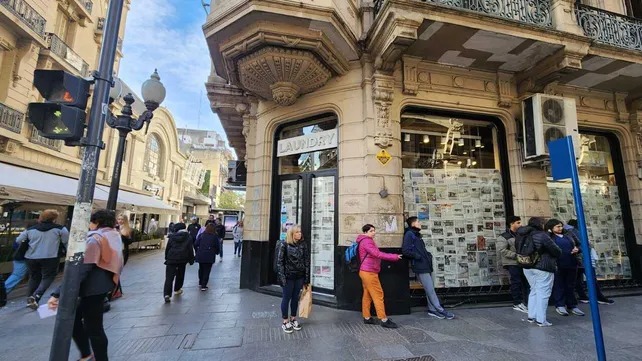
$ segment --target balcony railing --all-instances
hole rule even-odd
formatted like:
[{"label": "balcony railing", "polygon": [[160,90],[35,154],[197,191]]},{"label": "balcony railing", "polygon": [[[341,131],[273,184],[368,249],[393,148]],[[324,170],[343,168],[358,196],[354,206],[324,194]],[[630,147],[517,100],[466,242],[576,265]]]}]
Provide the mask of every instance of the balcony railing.
[{"label": "balcony railing", "polygon": [[51,33],[46,33],[47,37],[46,37],[49,47],[50,51],[57,55],[63,59],[80,73],[81,76],[87,76],[89,71],[89,66],[87,62],[86,62],[55,34]]},{"label": "balcony railing", "polygon": [[[548,27],[552,27],[552,21],[550,9],[551,5],[551,0],[415,0],[418,2],[427,2],[446,7],[454,8],[506,19],[518,21],[524,23],[540,26]],[[374,6],[375,16],[381,9],[387,0],[374,0]]]},{"label": "balcony railing", "polygon": [[580,4],[576,4],[576,15],[577,21],[586,36],[599,42],[633,50],[642,50],[642,21],[638,19]]},{"label": "balcony railing", "polygon": [[93,6],[93,2],[89,0],[85,0],[83,1],[85,9],[91,14],[92,12]]},{"label": "balcony railing", "polygon": [[32,127],[31,136],[30,135],[30,140],[32,143],[41,145],[54,150],[60,151],[60,150],[62,146],[62,141],[58,140],[54,140],[45,138],[41,136],[36,128]]},{"label": "balcony railing", "polygon": [[46,22],[45,18],[42,16],[24,0],[0,0],[0,4],[22,20],[28,27],[44,38],[44,34]]},{"label": "balcony railing", "polygon": [[24,114],[1,103],[0,104],[0,127],[8,129],[16,133],[20,133],[22,128],[22,124],[25,116]]}]

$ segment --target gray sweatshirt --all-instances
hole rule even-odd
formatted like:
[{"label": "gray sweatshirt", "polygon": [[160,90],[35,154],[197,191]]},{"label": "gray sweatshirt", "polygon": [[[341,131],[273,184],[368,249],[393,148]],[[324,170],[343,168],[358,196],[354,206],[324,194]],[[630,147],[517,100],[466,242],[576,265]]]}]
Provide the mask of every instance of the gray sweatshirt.
[{"label": "gray sweatshirt", "polygon": [[38,259],[57,258],[58,256],[59,244],[62,243],[66,248],[69,237],[69,233],[66,227],[50,222],[41,222],[24,231],[17,237],[16,242],[19,244],[24,241],[29,242],[29,247],[25,255],[25,259]]}]

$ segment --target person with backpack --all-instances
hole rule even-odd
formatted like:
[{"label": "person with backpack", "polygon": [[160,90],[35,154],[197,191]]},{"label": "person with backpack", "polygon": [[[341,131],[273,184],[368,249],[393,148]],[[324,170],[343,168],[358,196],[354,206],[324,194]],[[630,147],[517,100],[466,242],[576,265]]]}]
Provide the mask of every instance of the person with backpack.
[{"label": "person with backpack", "polygon": [[234,254],[237,255],[238,253],[238,257],[241,257],[242,246],[243,236],[243,221],[241,220],[234,226],[232,231],[234,242]]},{"label": "person with backpack", "polygon": [[524,302],[528,298],[529,290],[529,285],[524,275],[522,267],[518,266],[515,245],[515,239],[517,235],[517,231],[522,225],[520,216],[510,216],[508,219],[509,229],[498,237],[496,247],[501,256],[500,260],[502,267],[508,271],[510,278],[510,290],[513,301],[513,309],[524,313],[528,313],[528,309]]},{"label": "person with backpack", "polygon": [[584,312],[577,307],[577,300],[575,297],[575,284],[577,276],[578,262],[578,256],[581,252],[574,238],[568,234],[564,234],[563,223],[556,219],[552,219],[547,222],[545,227],[550,236],[561,250],[561,255],[557,259],[557,267],[552,294],[557,313],[563,316],[569,316],[569,309],[573,315],[584,316]]},{"label": "person with backpack", "polygon": [[524,268],[523,272],[530,285],[530,290],[528,304],[528,322],[532,323],[536,322],[538,326],[543,327],[553,326],[546,318],[546,312],[550,296],[552,291],[555,273],[557,269],[557,264],[556,260],[561,254],[561,250],[546,233],[544,230],[544,219],[540,217],[530,217],[527,227],[522,227],[517,230],[517,236],[515,241],[516,249],[517,262]]},{"label": "person with backpack", "polygon": [[365,324],[376,324],[376,321],[371,316],[371,304],[374,303],[377,316],[381,321],[381,326],[385,328],[398,328],[397,324],[387,317],[385,310],[384,299],[384,295],[379,276],[382,260],[393,262],[399,261],[403,256],[398,254],[394,254],[381,252],[374,241],[376,230],[372,224],[367,224],[362,227],[363,234],[358,235],[356,240],[360,265],[359,270],[359,276],[362,282],[363,289],[362,306],[362,314]]},{"label": "person with backpack", "polygon": [[193,242],[190,233],[187,231],[184,223],[177,223],[174,227],[176,232],[169,237],[165,252],[166,276],[164,286],[164,297],[165,303],[171,302],[172,286],[175,295],[180,295],[184,293],[182,289],[184,281],[185,271],[188,262],[191,266],[194,262],[194,253]]},{"label": "person with backpack", "polygon": [[[282,299],[281,303],[282,323],[282,330],[286,333],[291,333],[295,330],[298,331],[302,329],[301,325],[296,319],[299,301],[299,294],[304,286],[309,287],[310,281],[310,261],[308,247],[306,243],[303,239],[301,227],[297,225],[293,225],[287,230],[285,241],[278,240],[276,251],[276,268],[278,281],[282,287]],[[288,307],[290,312],[288,316]]]},{"label": "person with backpack", "polygon": [[212,267],[215,262],[216,255],[219,253],[220,244],[218,236],[216,235],[214,225],[211,223],[204,227],[205,231],[199,235],[194,243],[194,247],[196,252],[195,258],[199,265],[198,275],[199,279],[199,286],[201,291],[205,291],[209,288],[207,286]]},{"label": "person with backpack", "polygon": [[408,226],[403,239],[402,251],[404,256],[410,259],[411,268],[424,288],[426,295],[428,308],[427,314],[438,319],[454,319],[455,315],[442,307],[436,294],[432,277],[433,269],[433,255],[428,251],[420,233],[421,229],[421,224],[417,217],[408,217],[406,221]]}]

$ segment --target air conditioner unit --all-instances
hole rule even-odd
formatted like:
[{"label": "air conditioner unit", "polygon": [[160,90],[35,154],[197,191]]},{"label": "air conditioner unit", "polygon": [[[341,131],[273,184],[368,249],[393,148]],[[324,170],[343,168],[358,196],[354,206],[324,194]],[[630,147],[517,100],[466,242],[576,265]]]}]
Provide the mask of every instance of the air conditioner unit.
[{"label": "air conditioner unit", "polygon": [[536,94],[523,100],[522,105],[522,111],[525,159],[531,161],[542,160],[549,156],[548,142],[568,136],[572,137],[576,157],[579,157],[580,148],[576,106],[574,99],[548,95],[544,94]]}]

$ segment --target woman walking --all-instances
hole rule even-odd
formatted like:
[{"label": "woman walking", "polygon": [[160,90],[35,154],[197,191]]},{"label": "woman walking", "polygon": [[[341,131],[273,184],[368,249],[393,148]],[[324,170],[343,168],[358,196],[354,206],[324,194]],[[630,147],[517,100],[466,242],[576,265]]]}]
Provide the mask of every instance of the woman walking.
[{"label": "woman walking", "polygon": [[[296,318],[298,309],[299,295],[304,285],[309,288],[310,278],[310,262],[307,244],[303,240],[301,228],[297,225],[293,225],[287,232],[285,241],[279,241],[277,251],[277,272],[278,278],[283,290],[281,306],[282,318],[282,328],[285,333],[291,333],[295,330],[299,331],[302,328]],[[290,313],[288,317],[288,305]]]},{"label": "woman walking", "polygon": [[527,227],[520,227],[517,231],[519,239],[526,240],[529,236],[532,240],[539,257],[533,268],[524,269],[524,274],[530,285],[530,290],[528,304],[528,322],[532,323],[536,322],[538,326],[543,327],[553,326],[546,318],[546,312],[553,285],[554,276],[557,269],[556,259],[561,255],[561,250],[544,231],[544,219],[539,217],[534,217],[529,220]]},{"label": "woman walking", "polygon": [[241,256],[243,237],[243,221],[239,221],[233,228],[232,232],[233,236],[234,244],[234,254],[237,255],[238,253],[238,257],[242,257]]},{"label": "woman walking", "polygon": [[[133,241],[132,236],[133,238],[132,230],[129,224],[129,220],[125,215],[121,214],[117,217],[117,229],[120,233],[123,245],[123,252],[124,266],[127,262],[129,257],[129,246]],[[116,288],[112,294],[112,299],[120,298],[123,294],[122,291],[122,287],[120,279]]]},{"label": "woman walking", "polygon": [[174,227],[175,233],[169,237],[165,252],[166,276],[164,286],[164,297],[165,303],[171,302],[172,287],[176,296],[183,293],[182,287],[184,281],[185,271],[187,263],[194,264],[194,255],[193,240],[184,223],[177,223]]},{"label": "woman walking", "polygon": [[[81,272],[79,302],[76,311],[73,332],[73,339],[81,354],[81,360],[108,361],[108,340],[103,328],[103,302],[105,295],[113,290],[118,281],[119,276],[123,266],[122,241],[119,232],[114,229],[116,221],[113,211],[105,210],[98,210],[90,216],[90,231],[87,236],[86,250]],[[60,289],[53,293],[47,303],[50,309],[57,309]]]},{"label": "woman walking", "polygon": [[561,254],[557,259],[557,270],[555,276],[552,295],[554,300],[557,313],[563,316],[569,316],[569,309],[574,315],[581,316],[585,316],[584,312],[577,307],[577,300],[575,296],[575,288],[578,269],[578,261],[577,257],[580,253],[579,244],[576,244],[575,239],[569,234],[564,234],[563,223],[556,219],[551,219],[546,223],[545,227],[549,235],[561,250]]},{"label": "woman walking", "polygon": [[205,228],[204,232],[197,236],[194,246],[196,253],[195,259],[199,264],[198,274],[200,291],[205,291],[209,288],[207,285],[212,267],[215,262],[216,255],[219,253],[220,242],[218,237],[216,234],[214,224],[210,223]]},{"label": "woman walking", "polygon": [[360,268],[359,275],[361,279],[363,287],[362,308],[362,313],[365,324],[375,324],[376,322],[371,316],[371,305],[374,301],[377,317],[382,321],[381,325],[386,328],[397,328],[398,326],[385,315],[384,295],[379,278],[379,274],[382,260],[394,262],[399,261],[402,257],[402,255],[381,252],[373,240],[376,233],[375,227],[371,224],[367,224],[362,227],[362,233],[358,236],[356,241],[359,245]]}]

